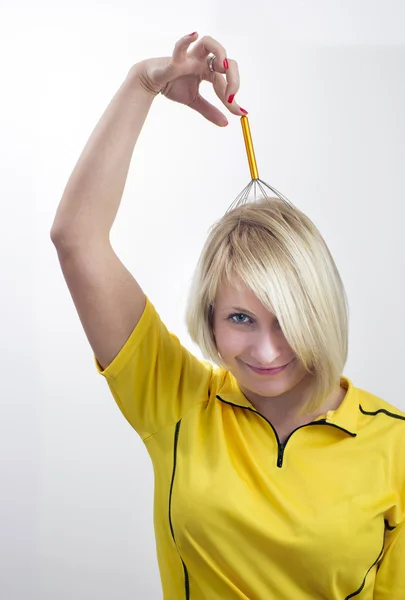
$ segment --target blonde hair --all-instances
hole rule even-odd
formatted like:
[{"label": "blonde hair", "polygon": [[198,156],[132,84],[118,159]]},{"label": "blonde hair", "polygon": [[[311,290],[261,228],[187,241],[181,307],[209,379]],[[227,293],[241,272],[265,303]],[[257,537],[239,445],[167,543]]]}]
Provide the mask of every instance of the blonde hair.
[{"label": "blonde hair", "polygon": [[236,284],[235,274],[277,318],[287,341],[300,362],[312,377],[307,396],[304,400],[302,413],[317,410],[339,383],[348,354],[348,311],[346,293],[336,265],[322,236],[311,220],[292,204],[276,198],[267,198],[245,204],[227,213],[212,227],[201,254],[193,280],[186,313],[187,328],[192,340],[199,346],[205,357],[220,366],[226,368],[218,354],[211,322],[218,285],[222,282]]}]

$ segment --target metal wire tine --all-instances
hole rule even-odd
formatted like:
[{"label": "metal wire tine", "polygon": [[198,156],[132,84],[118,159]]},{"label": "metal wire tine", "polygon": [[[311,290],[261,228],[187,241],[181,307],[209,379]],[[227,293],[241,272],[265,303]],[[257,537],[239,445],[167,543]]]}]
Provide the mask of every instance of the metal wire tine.
[{"label": "metal wire tine", "polygon": [[231,205],[233,208],[239,204],[239,202],[243,202],[243,200],[249,192],[249,185],[247,185],[235,199]]},{"label": "metal wire tine", "polygon": [[226,212],[227,213],[241,205],[245,203],[248,197],[253,184],[253,180],[252,179],[249,183],[236,198],[228,208]]},{"label": "metal wire tine", "polygon": [[243,194],[243,201],[245,201],[249,198],[250,190],[251,190],[253,185],[253,181],[252,181],[246,186],[245,190],[247,191]]},{"label": "metal wire tine", "polygon": [[[270,190],[277,196],[286,203],[290,206],[292,206],[291,202],[280,192],[275,188],[274,187],[259,179],[258,181],[258,185],[261,184],[268,188]],[[266,194],[265,190],[263,194]]]},{"label": "metal wire tine", "polygon": [[263,197],[263,198],[267,198],[268,196],[266,192],[262,186],[259,180],[257,180],[256,185],[256,187],[258,187]]},{"label": "metal wire tine", "polygon": [[257,185],[262,193],[264,199],[269,197],[268,194],[264,188],[259,180],[258,179]]},{"label": "metal wire tine", "polygon": [[253,183],[254,192],[253,193],[253,202],[258,202],[259,199],[264,198],[268,198],[268,195],[266,191],[262,185],[261,186],[261,182],[259,179],[255,179],[252,183]]},{"label": "metal wire tine", "polygon": [[252,180],[246,187],[244,191],[244,193],[240,199],[239,202],[238,206],[240,206],[248,201],[249,196],[251,192],[252,187],[254,187],[254,181]]}]

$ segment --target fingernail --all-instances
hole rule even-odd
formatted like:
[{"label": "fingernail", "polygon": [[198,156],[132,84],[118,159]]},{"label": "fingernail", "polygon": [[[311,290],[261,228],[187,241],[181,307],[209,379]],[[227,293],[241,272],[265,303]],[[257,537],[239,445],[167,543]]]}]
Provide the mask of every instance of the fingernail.
[{"label": "fingernail", "polygon": [[249,113],[245,110],[246,109],[241,108],[240,107],[241,112],[246,115]]},{"label": "fingernail", "polygon": [[230,105],[233,101],[235,96],[235,94],[231,94],[233,95],[230,95],[228,99],[228,103],[230,103]]},{"label": "fingernail", "polygon": [[227,69],[229,68],[229,64],[227,59],[224,59],[223,64],[224,64],[224,68]]},{"label": "fingernail", "polygon": [[189,33],[189,37],[195,36],[194,35],[198,32],[194,32],[190,34]]}]

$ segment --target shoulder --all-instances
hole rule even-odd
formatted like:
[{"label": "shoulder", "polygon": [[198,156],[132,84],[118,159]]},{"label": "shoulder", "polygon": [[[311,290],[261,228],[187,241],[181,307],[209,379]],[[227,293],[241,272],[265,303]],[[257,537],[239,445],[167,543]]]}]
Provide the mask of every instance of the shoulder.
[{"label": "shoulder", "polygon": [[360,410],[363,414],[367,414],[371,416],[376,416],[377,414],[384,415],[389,418],[401,421],[405,424],[405,412],[393,404],[390,403],[378,396],[360,388],[356,388],[358,396]]},{"label": "shoulder", "polygon": [[[405,412],[394,405],[376,395],[362,389],[356,388],[357,397],[359,409],[359,428],[365,435],[365,440],[378,446],[380,455],[385,455],[388,459],[387,473],[392,473],[400,488],[404,494],[405,492]],[[393,470],[390,468],[395,465]]]},{"label": "shoulder", "polygon": [[403,441],[405,434],[405,411],[392,404],[378,396],[360,388],[356,388],[357,397],[359,409],[359,417],[361,425],[364,427],[369,425],[381,432],[387,434],[388,438],[394,441],[395,437],[405,447]]}]

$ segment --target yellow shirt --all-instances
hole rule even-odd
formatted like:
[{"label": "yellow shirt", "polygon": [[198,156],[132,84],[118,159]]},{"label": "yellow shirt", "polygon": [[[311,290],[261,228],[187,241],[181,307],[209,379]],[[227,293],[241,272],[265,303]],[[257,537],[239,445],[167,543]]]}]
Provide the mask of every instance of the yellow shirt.
[{"label": "yellow shirt", "polygon": [[122,413],[141,437],[152,460],[155,476],[155,528],[158,558],[165,600],[341,600],[357,597],[362,600],[405,600],[405,414],[376,396],[354,387],[351,381],[341,377],[347,393],[339,408],[294,431],[282,446],[272,425],[247,400],[230,373],[199,360],[183,347],[175,336],[168,332],[148,299],[143,315],[124,347],[105,371],[101,370]]}]

